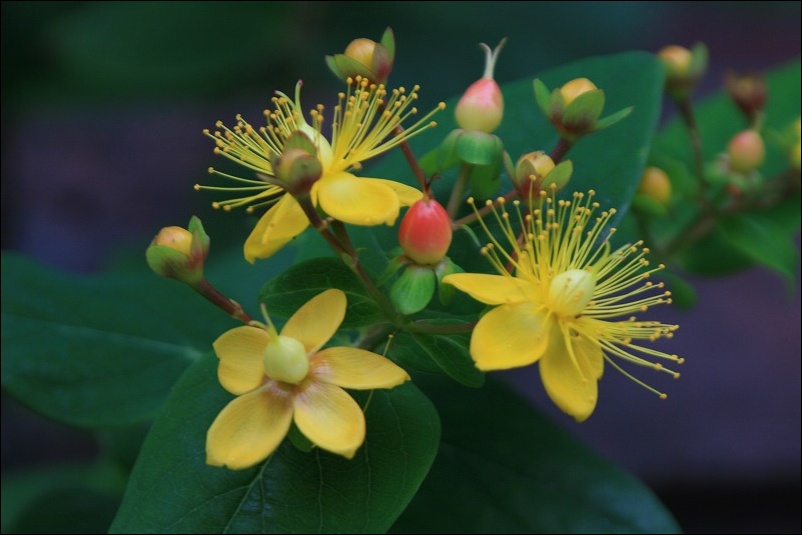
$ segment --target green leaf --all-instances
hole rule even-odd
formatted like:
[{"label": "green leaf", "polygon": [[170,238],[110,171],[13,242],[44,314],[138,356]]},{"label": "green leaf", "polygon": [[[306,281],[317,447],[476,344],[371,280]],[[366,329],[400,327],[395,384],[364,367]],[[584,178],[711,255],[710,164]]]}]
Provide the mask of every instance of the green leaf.
[{"label": "green leaf", "polygon": [[329,257],[322,257],[309,260],[295,265],[271,280],[260,291],[259,300],[266,304],[269,314],[287,318],[313,297],[330,288],[337,288],[345,292],[348,303],[346,315],[341,327],[347,329],[351,329],[375,323],[383,318],[376,304],[367,294],[361,283],[349,268],[340,259]]},{"label": "green leaf", "polygon": [[633,477],[598,456],[545,418],[524,400],[496,381],[488,380],[482,390],[468,390],[453,383],[431,379],[418,381],[440,409],[443,428],[442,444],[432,470],[413,501],[392,529],[392,533],[678,533],[679,528],[671,516],[650,491]]},{"label": "green leaf", "polygon": [[[484,373],[478,370],[475,366],[469,352],[469,334],[451,335],[437,335],[400,333],[393,340],[388,355],[395,360],[402,362],[404,366],[409,365],[413,369],[424,371],[441,371],[445,373],[455,380],[469,387],[480,387],[484,382]],[[437,365],[441,369],[438,370],[425,363],[421,364],[419,360],[427,360],[426,358]]]},{"label": "green leaf", "polygon": [[50,466],[15,471],[10,475],[4,475],[2,481],[2,533],[106,533],[119,506],[125,481],[118,470],[110,464],[71,464]]},{"label": "green leaf", "polygon": [[695,246],[683,253],[681,259],[682,267],[691,272],[708,276],[722,276],[731,274],[753,265],[754,260],[732,245],[730,241],[726,239],[720,229],[716,228],[708,235],[699,241]]},{"label": "green leaf", "polygon": [[500,139],[494,135],[472,130],[473,131],[465,131],[457,138],[455,148],[457,156],[465,163],[473,165],[486,166],[493,165],[500,158],[503,147]]},{"label": "green leaf", "polygon": [[544,116],[548,118],[550,114],[551,100],[551,94],[543,82],[539,79],[535,79],[533,83],[535,96],[536,101]]},{"label": "green leaf", "polygon": [[795,283],[798,258],[797,248],[792,234],[787,232],[770,218],[755,213],[738,217],[723,218],[718,224],[724,238],[734,247],[748,257],[757,262],[775,270],[782,274],[791,285]]},{"label": "green leaf", "polygon": [[124,425],[153,418],[176,379],[189,364],[207,352],[216,337],[236,323],[182,284],[162,279],[143,269],[141,275],[109,275],[86,277],[64,274],[41,266],[19,255],[2,253],[2,385],[15,397],[30,408],[59,421],[82,426]]},{"label": "green leaf", "polygon": [[369,398],[366,412],[367,434],[365,443],[351,461],[318,449],[308,453],[301,452],[287,439],[268,460],[252,469],[235,471],[205,465],[205,438],[208,427],[231,398],[217,383],[216,373],[217,361],[211,353],[191,367],[177,384],[146,440],[132,475],[120,509],[110,531],[114,533],[303,533],[336,532],[340,533],[385,532],[407,505],[423,480],[435,456],[439,439],[439,421],[435,408],[412,382],[389,390],[360,393],[358,399],[363,407]]}]

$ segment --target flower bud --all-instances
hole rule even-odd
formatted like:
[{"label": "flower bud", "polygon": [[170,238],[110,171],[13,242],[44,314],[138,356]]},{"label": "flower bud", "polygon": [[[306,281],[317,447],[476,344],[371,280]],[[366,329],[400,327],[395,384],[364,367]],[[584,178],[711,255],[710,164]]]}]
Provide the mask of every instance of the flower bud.
[{"label": "flower bud", "polygon": [[555,192],[561,191],[568,183],[573,170],[571,161],[565,161],[556,166],[551,158],[542,151],[536,151],[525,154],[518,160],[512,180],[520,197],[524,200],[533,200],[538,199],[542,190],[549,191],[553,188]]},{"label": "flower bud", "polygon": [[598,88],[588,78],[577,78],[566,83],[560,88],[560,92],[563,97],[565,106],[568,107],[574,100],[578,96],[589,91],[595,90]]},{"label": "flower bud", "polygon": [[504,108],[503,96],[499,87],[493,77],[494,67],[506,39],[502,39],[495,49],[491,50],[488,45],[481,42],[480,46],[485,51],[486,57],[485,70],[482,78],[473,83],[465,92],[458,103],[455,110],[455,117],[459,126],[466,130],[476,130],[487,133],[491,133],[500,125],[503,118]]},{"label": "flower bud", "polygon": [[707,68],[708,54],[706,46],[702,43],[698,43],[690,50],[677,45],[669,45],[660,50],[657,55],[661,59],[666,71],[665,89],[667,93],[676,99],[686,99]]},{"label": "flower bud", "polygon": [[529,187],[534,187],[535,192],[539,191],[543,182],[544,177],[555,167],[553,160],[542,151],[535,151],[524,155],[517,161],[513,182],[519,191],[529,191]]},{"label": "flower bud", "polygon": [[451,220],[445,209],[435,200],[425,197],[411,206],[402,220],[399,230],[399,242],[406,256],[414,262],[420,265],[428,265],[437,263],[445,256],[450,246],[452,238],[452,231]]},{"label": "flower bud", "polygon": [[672,190],[670,179],[663,169],[651,166],[645,167],[637,192],[650,198],[663,206],[667,206],[671,198]]},{"label": "flower bud", "polygon": [[394,36],[391,29],[387,27],[379,43],[366,38],[359,38],[352,41],[346,48],[344,54],[337,54],[333,56],[326,56],[327,65],[338,78],[345,82],[349,79],[355,80],[358,76],[366,79],[375,84],[384,84],[389,76],[393,67],[395,46]]},{"label": "flower bud", "polygon": [[759,112],[764,108],[767,97],[767,86],[762,76],[758,73],[753,73],[745,75],[738,75],[733,72],[729,72],[725,79],[725,85],[727,92],[732,100],[752,123],[756,120]]},{"label": "flower bud", "polygon": [[578,78],[569,81],[562,86],[550,92],[543,82],[538,79],[534,80],[534,86],[536,101],[541,110],[558,131],[561,137],[572,144],[585,135],[613,125],[625,117],[631,112],[631,108],[621,110],[601,120],[600,116],[603,110],[605,102],[605,96],[603,91],[587,78]]},{"label": "flower bud", "polygon": [[190,222],[188,230],[177,226],[165,227],[157,234],[146,251],[146,259],[149,266],[156,274],[164,277],[176,279],[193,286],[203,280],[203,266],[209,250],[209,238],[206,234],[199,219],[194,215]]},{"label": "flower bud", "polygon": [[763,140],[759,133],[753,130],[744,130],[735,135],[730,141],[727,149],[727,153],[729,157],[729,166],[732,171],[743,174],[751,173],[762,165],[765,158],[765,148]]},{"label": "flower bud", "polygon": [[322,176],[322,165],[320,160],[316,155],[317,150],[312,140],[301,131],[296,131],[285,142],[282,153],[271,161],[275,177],[287,191],[294,195],[301,195],[310,192],[313,185]]}]

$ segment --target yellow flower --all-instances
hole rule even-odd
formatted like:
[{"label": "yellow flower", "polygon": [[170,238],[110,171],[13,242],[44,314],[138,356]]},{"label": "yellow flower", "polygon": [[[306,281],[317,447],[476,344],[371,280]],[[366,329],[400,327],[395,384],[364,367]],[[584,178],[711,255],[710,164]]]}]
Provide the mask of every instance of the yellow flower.
[{"label": "yellow flower", "polygon": [[330,289],[318,295],[302,306],[287,322],[279,335],[272,325],[237,327],[221,335],[213,344],[219,360],[218,377],[222,386],[237,397],[224,408],[208,430],[206,448],[207,464],[235,469],[245,469],[261,462],[274,452],[287,434],[293,420],[300,431],[313,443],[323,449],[351,459],[363,442],[365,435],[365,420],[361,407],[342,388],[359,389],[392,388],[410,379],[407,373],[384,357],[365,350],[349,347],[321,348],[334,334],[343,320],[347,304],[345,294],[338,289]]},{"label": "yellow flower", "polygon": [[[684,359],[644,346],[639,342],[671,337],[678,326],[649,321],[637,321],[633,314],[645,312],[652,305],[670,302],[670,292],[662,290],[663,284],[650,283],[648,275],[664,267],[651,268],[645,257],[648,251],[640,242],[613,250],[609,240],[615,229],[603,232],[616,210],[598,212],[599,204],[592,201],[594,191],[588,194],[574,193],[573,201],[557,200],[541,191],[540,207],[522,216],[519,201],[514,202],[516,210],[508,213],[501,198],[501,208],[493,211],[503,231],[505,246],[493,237],[484,222],[480,220],[491,241],[482,251],[500,274],[451,274],[442,279],[479,301],[496,307],[481,317],[472,334],[469,352],[480,370],[497,370],[525,366],[538,362],[542,381],[549,396],[562,410],[581,422],[591,415],[596,405],[598,393],[597,387],[605,361],[637,382],[661,396],[667,397],[626,373],[612,357],[678,375],[647,359],[661,359],[681,364]],[[514,231],[512,219],[524,230],[520,235]]]},{"label": "yellow flower", "polygon": [[389,91],[382,85],[371,84],[365,79],[357,78],[355,87],[349,85],[346,93],[339,93],[331,128],[331,139],[327,140],[322,133],[324,118],[322,104],[311,111],[312,125],[304,119],[300,102],[300,81],[297,87],[294,101],[282,93],[272,99],[275,110],[265,110],[267,126],[256,129],[238,115],[236,127],[230,129],[218,120],[215,132],[203,131],[216,142],[215,152],[255,172],[258,178],[248,179],[229,175],[211,168],[210,172],[233,180],[241,184],[235,187],[213,187],[196,185],[195,189],[205,189],[249,192],[246,196],[212,204],[225,209],[247,205],[250,212],[255,206],[275,203],[262,217],[246,241],[244,250],[247,261],[269,257],[304,230],[310,222],[293,196],[284,193],[285,189],[275,175],[272,162],[283,153],[285,141],[294,133],[301,131],[314,143],[323,173],[310,192],[314,204],[331,217],[347,223],[365,226],[394,223],[402,206],[409,206],[423,196],[417,189],[386,179],[357,177],[349,171],[360,169],[363,161],[383,153],[435,124],[430,118],[443,104],[405,130],[400,129],[403,122],[418,112],[412,105],[417,98],[418,85],[408,94],[403,87]]}]

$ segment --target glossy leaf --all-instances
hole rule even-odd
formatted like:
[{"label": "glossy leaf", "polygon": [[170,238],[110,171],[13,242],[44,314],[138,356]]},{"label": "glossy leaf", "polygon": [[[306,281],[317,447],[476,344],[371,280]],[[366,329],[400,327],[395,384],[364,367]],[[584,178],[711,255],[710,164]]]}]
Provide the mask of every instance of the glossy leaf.
[{"label": "glossy leaf", "polygon": [[211,353],[188,369],[174,390],[148,436],[133,472],[121,507],[111,529],[111,533],[317,533],[322,532],[361,533],[384,532],[402,512],[422,482],[435,456],[439,439],[439,421],[435,408],[412,382],[389,390],[380,390],[355,396],[366,410],[367,440],[351,460],[317,449],[309,453],[301,452],[287,439],[267,461],[248,470],[234,471],[205,465],[205,441],[207,429],[216,416],[232,397],[217,384],[216,372],[217,360]]},{"label": "glossy leaf", "polygon": [[367,294],[361,283],[349,268],[340,259],[329,257],[320,257],[296,264],[268,282],[259,293],[259,300],[266,304],[269,314],[287,318],[313,297],[330,288],[337,288],[345,292],[348,303],[347,312],[341,327],[348,329],[372,324],[382,319],[381,313],[375,303]]},{"label": "glossy leaf", "polygon": [[481,391],[465,389],[451,382],[430,379],[418,381],[438,406],[441,414],[443,433],[441,448],[431,472],[407,510],[393,527],[392,533],[675,533],[680,530],[672,517],[650,491],[633,477],[595,454],[541,415],[524,400],[497,381],[488,380]]},{"label": "glossy leaf", "polygon": [[18,255],[4,253],[2,259],[2,384],[10,393],[27,406],[51,418],[75,425],[92,426],[123,425],[153,418],[176,379],[189,364],[208,351],[214,338],[237,323],[182,284],[162,279],[144,269],[141,275],[109,275],[85,277],[59,273]]},{"label": "glossy leaf", "polygon": [[[469,352],[469,335],[465,334],[446,336],[442,335],[414,334],[402,333],[395,337],[391,344],[388,356],[400,362],[403,367],[407,366],[416,370],[431,372],[444,372],[453,379],[467,386],[474,387],[480,387],[484,382],[484,373],[476,368]],[[432,361],[437,367],[431,367]]]}]

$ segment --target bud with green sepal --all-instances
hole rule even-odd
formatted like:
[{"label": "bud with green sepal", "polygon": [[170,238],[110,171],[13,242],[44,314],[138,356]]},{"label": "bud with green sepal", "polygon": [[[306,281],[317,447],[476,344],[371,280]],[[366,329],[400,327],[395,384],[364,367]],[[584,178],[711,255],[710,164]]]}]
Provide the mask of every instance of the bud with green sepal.
[{"label": "bud with green sepal", "polygon": [[203,270],[205,260],[208,255],[210,241],[199,218],[193,215],[187,229],[176,226],[165,227],[157,234],[146,251],[146,259],[149,266],[155,273],[161,276],[178,280],[192,286],[196,286],[204,279]]},{"label": "bud with green sepal", "polygon": [[[281,153],[271,161],[277,184],[296,197],[306,195],[311,191],[313,185],[322,176],[322,166],[320,159],[316,156],[317,150],[313,142],[307,135],[300,131],[295,131],[286,141]],[[262,177],[266,179],[271,177]]]},{"label": "bud with green sepal", "polygon": [[[446,211],[431,195],[430,191],[426,191],[423,198],[412,205],[403,218],[399,228],[399,242],[403,253],[391,261],[392,273],[401,268],[401,274],[391,287],[390,296],[392,302],[402,314],[412,314],[424,309],[430,302],[435,292],[436,282],[446,274],[456,272],[459,268],[446,255],[452,240],[452,222]],[[441,290],[441,299],[444,297]]]},{"label": "bud with green sepal", "polygon": [[698,82],[707,70],[708,60],[708,52],[706,46],[702,43],[696,43],[691,50],[677,45],[670,45],[663,48],[657,53],[665,68],[666,73],[665,82],[665,91],[676,100],[687,99]]},{"label": "bud with green sepal", "polygon": [[542,112],[560,133],[561,138],[572,144],[585,135],[610,127],[624,118],[632,112],[631,106],[620,110],[604,118],[600,119],[604,106],[605,98],[603,90],[599,89],[588,78],[577,78],[552,91],[539,79],[534,80],[534,89],[536,101]]},{"label": "bud with green sepal", "polygon": [[653,215],[665,215],[672,196],[672,186],[668,174],[662,169],[652,166],[647,166],[644,170],[642,177],[632,203],[633,208],[640,212]]},{"label": "bud with green sepal", "polygon": [[326,62],[331,71],[342,81],[348,83],[349,80],[355,80],[359,77],[366,79],[375,84],[385,84],[391,72],[394,62],[395,44],[394,35],[391,29],[387,27],[379,43],[366,38],[358,38],[349,43],[344,53],[326,57]]},{"label": "bud with green sepal", "polygon": [[484,50],[486,56],[485,69],[482,78],[471,84],[460,99],[455,110],[455,117],[458,125],[465,130],[475,130],[487,133],[493,132],[502,122],[504,111],[504,103],[503,96],[499,87],[493,76],[495,66],[498,56],[506,41],[504,37],[492,51],[489,46],[484,43],[480,43],[480,47]]},{"label": "bud with green sepal", "polygon": [[520,198],[525,201],[537,201],[541,200],[540,191],[550,192],[553,188],[556,193],[561,191],[569,182],[573,170],[572,161],[565,161],[557,165],[544,151],[534,151],[521,156],[516,165],[512,181]]},{"label": "bud with green sepal", "polygon": [[766,102],[768,90],[764,78],[758,73],[751,73],[744,75],[738,75],[734,72],[730,71],[726,76],[725,81],[725,86],[728,94],[732,100],[744,114],[753,128],[758,128],[761,114]]}]

